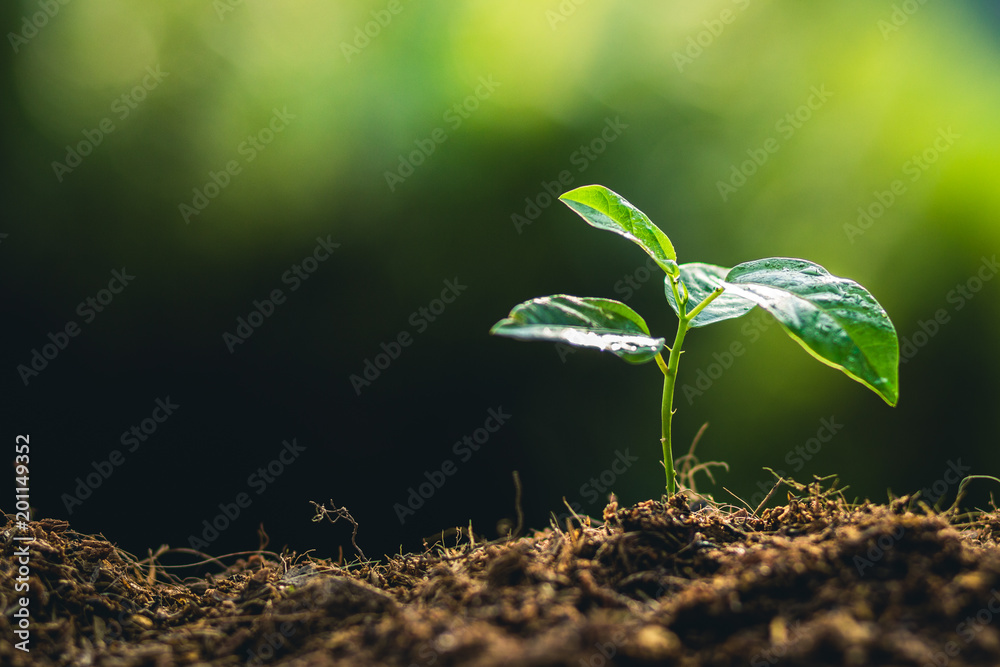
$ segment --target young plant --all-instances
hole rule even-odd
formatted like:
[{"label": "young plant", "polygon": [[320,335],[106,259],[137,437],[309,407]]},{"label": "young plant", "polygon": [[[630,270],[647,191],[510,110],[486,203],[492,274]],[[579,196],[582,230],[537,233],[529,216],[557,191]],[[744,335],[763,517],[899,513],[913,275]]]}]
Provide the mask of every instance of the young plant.
[{"label": "young plant", "polygon": [[[666,348],[665,339],[652,337],[644,320],[627,305],[610,299],[559,294],[529,300],[514,307],[508,317],[495,324],[489,333],[524,340],[546,340],[610,352],[630,363],[640,364],[655,360],[664,375],[661,413],[663,462],[666,473],[666,490],[670,496],[677,491],[672,449],[673,396],[682,347],[688,330],[745,315],[757,305],[775,317],[785,332],[812,356],[873,390],[893,407],[898,399],[899,345],[897,335],[887,313],[865,288],[853,281],[831,275],[823,266],[801,259],[769,258],[746,262],[731,268],[702,263],[677,264],[673,243],[648,217],[619,195],[603,186],[589,185],[565,193],[559,198],[592,226],[619,234],[639,245],[665,273],[665,297],[679,319],[673,345]],[[666,362],[661,351],[669,352]]]}]

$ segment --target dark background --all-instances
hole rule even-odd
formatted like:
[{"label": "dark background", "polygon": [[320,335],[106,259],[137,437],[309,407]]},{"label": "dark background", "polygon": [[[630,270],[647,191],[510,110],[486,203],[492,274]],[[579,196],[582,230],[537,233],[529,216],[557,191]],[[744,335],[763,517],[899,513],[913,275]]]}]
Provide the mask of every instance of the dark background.
[{"label": "dark background", "polygon": [[[903,341],[922,343],[900,369],[901,399],[895,410],[842,374],[818,364],[761,317],[727,322],[689,335],[680,370],[675,437],[678,456],[707,420],[699,455],[731,464],[701,488],[728,502],[723,486],[749,501],[770,485],[766,465],[800,478],[837,473],[852,497],[883,499],[934,484],[957,460],[977,474],[997,474],[1000,281],[973,279],[1000,247],[999,19],[995,3],[842,2],[831,5],[750,2],[611,3],[505,2],[296,4],[183,2],[150,6],[104,0],[53,7],[32,1],[5,4],[2,80],[4,219],[0,227],[0,281],[3,298],[3,439],[13,459],[15,434],[30,433],[33,516],[67,518],[78,532],[99,532],[138,555],[165,543],[184,547],[243,492],[252,501],[203,551],[216,554],[256,547],[262,522],[272,543],[329,555],[349,546],[350,527],[312,524],[310,500],[346,505],[360,524],[358,542],[369,556],[419,549],[424,536],[458,524],[495,538],[497,521],[514,517],[511,471],[520,470],[527,525],[541,528],[569,502],[598,517],[607,494],[591,485],[625,452],[637,459],[611,486],[625,503],[660,496],[663,485],[658,443],[661,376],[654,366],[631,367],[609,355],[581,352],[562,358],[553,346],[490,338],[488,328],[522,300],[558,292],[625,299],[659,335],[672,339],[675,321],[638,247],[587,226],[545,191],[602,183],[639,206],[672,238],[681,260],[729,265],[765,256],[806,257],[867,286],[889,312]],[[232,354],[222,338],[277,288],[287,299]],[[455,471],[402,525],[394,508],[448,460]],[[405,331],[413,340],[359,395],[350,380]],[[20,369],[72,320],[81,328],[38,375],[24,381]],[[281,277],[314,251],[318,237],[340,245],[296,291]],[[179,407],[133,452],[119,440],[167,398]],[[512,417],[465,461],[452,445],[484,426],[490,408]],[[248,479],[294,439],[305,450],[263,489]],[[97,297],[122,268],[136,278],[88,323],[78,304]],[[67,174],[53,168],[107,117],[115,127]],[[779,147],[732,193],[718,188],[770,139]],[[447,279],[466,287],[425,329],[412,317],[439,297]],[[242,143],[268,126],[275,109],[294,118],[259,152]],[[841,425],[834,438],[797,465],[794,452],[816,436],[825,418]],[[188,223],[181,212],[213,177],[227,185]],[[865,230],[858,226],[859,206],[876,212],[896,179],[905,188]],[[385,173],[427,143],[411,175],[389,187]],[[113,472],[77,504],[66,502],[96,466]],[[722,373],[714,366],[735,341],[746,348]],[[718,376],[701,396],[684,390],[710,371]],[[986,504],[989,485],[974,485],[969,504]],[[13,482],[0,508],[13,511]],[[219,177],[232,160],[240,173]]]}]

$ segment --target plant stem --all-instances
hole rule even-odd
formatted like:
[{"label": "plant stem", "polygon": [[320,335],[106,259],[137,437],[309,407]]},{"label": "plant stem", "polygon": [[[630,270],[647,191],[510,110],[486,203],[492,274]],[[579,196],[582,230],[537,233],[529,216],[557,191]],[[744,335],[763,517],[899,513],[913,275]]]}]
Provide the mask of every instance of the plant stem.
[{"label": "plant stem", "polygon": [[678,308],[678,326],[673,345],[670,350],[665,372],[661,410],[663,463],[665,468],[667,496],[676,494],[676,474],[672,454],[672,433],[673,399],[678,366],[684,339],[692,321],[706,306],[724,291],[719,287],[688,313],[686,299],[688,290],[684,289],[683,300],[678,289],[679,280],[671,278],[670,282]]},{"label": "plant stem", "polygon": [[669,497],[676,492],[676,476],[672,453],[672,432],[673,398],[678,365],[683,343],[688,327],[686,318],[679,318],[677,333],[673,345],[670,350],[664,381],[661,411],[662,435],[661,439],[666,477],[666,490]]}]

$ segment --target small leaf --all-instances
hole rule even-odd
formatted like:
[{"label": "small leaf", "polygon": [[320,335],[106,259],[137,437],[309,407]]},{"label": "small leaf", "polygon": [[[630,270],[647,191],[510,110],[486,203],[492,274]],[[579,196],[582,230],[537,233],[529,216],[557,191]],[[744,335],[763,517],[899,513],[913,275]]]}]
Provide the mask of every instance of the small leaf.
[{"label": "small leaf", "polygon": [[676,253],[670,240],[646,215],[618,194],[601,185],[590,185],[577,188],[563,194],[560,199],[592,226],[616,233],[636,243],[644,249],[664,271],[668,271],[668,261],[676,261]]},{"label": "small leaf", "polygon": [[557,294],[526,301],[514,307],[507,318],[494,325],[489,333],[524,340],[547,340],[611,352],[631,363],[644,363],[653,359],[664,347],[665,339],[651,337],[647,325],[639,315],[623,303],[608,299]]},{"label": "small leaf", "polygon": [[884,309],[866,289],[854,281],[834,276],[818,264],[799,259],[770,258],[743,263],[733,268],[726,277],[725,289],[755,302],[774,316],[789,335],[819,361],[841,370],[850,377],[874,390],[891,406],[898,402],[898,381],[899,347],[896,331]]},{"label": "small leaf", "polygon": [[[687,263],[680,266],[680,277],[688,292],[689,298],[685,312],[689,312],[711,294],[720,284],[731,269],[704,263]],[[717,297],[689,323],[689,327],[701,327],[723,320],[740,317],[754,308],[756,303],[727,290]],[[667,300],[675,313],[679,312],[668,277],[665,277],[665,292]]]}]

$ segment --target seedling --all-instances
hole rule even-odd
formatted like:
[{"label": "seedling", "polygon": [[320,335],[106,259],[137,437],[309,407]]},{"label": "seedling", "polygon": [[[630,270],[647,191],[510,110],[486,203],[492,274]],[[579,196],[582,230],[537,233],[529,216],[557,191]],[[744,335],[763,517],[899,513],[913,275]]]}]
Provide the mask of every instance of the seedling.
[{"label": "seedling", "polygon": [[[610,352],[630,363],[641,364],[655,360],[664,375],[661,412],[663,461],[668,495],[677,492],[672,452],[673,395],[682,348],[688,330],[745,315],[758,305],[773,316],[787,334],[814,357],[873,390],[891,406],[897,404],[899,351],[897,334],[887,314],[871,294],[857,282],[834,276],[818,264],[801,259],[771,258],[749,261],[730,268],[702,263],[677,264],[675,251],[670,239],[641,212],[621,196],[603,186],[589,185],[565,193],[559,198],[593,227],[617,233],[639,245],[665,273],[665,298],[679,319],[673,346],[667,348],[664,338],[653,338],[644,320],[624,303],[609,299],[559,294],[532,299],[514,307],[507,318],[494,325],[489,333],[524,340],[545,340]],[[666,362],[661,352],[668,351]]]}]

